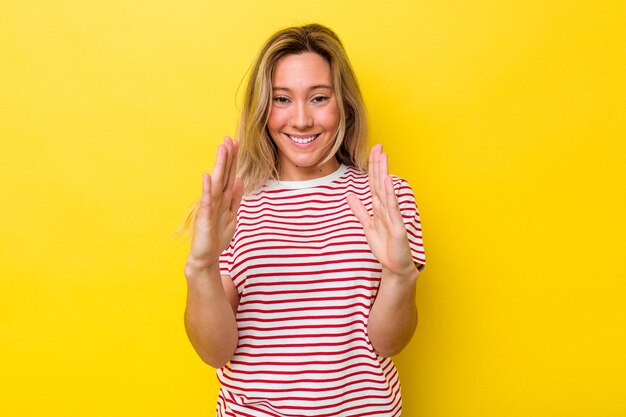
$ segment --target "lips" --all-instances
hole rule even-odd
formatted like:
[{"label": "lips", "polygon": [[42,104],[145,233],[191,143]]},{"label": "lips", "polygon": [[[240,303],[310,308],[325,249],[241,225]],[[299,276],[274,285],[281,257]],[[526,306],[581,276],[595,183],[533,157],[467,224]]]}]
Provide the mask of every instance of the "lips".
[{"label": "lips", "polygon": [[290,135],[288,134],[289,139],[294,142],[298,144],[303,145],[313,142],[318,136],[319,138],[319,134],[304,136],[306,135]]}]

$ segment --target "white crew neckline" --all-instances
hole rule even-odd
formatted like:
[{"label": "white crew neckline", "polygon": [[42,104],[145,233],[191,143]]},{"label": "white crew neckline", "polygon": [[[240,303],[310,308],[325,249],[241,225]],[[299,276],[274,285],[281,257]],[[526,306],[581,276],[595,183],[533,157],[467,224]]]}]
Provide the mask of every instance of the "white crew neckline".
[{"label": "white crew neckline", "polygon": [[328,185],[341,177],[347,170],[348,166],[342,163],[337,170],[332,173],[322,177],[309,180],[297,181],[291,181],[271,180],[267,181],[265,185],[267,189],[300,189],[311,188],[326,185]]}]

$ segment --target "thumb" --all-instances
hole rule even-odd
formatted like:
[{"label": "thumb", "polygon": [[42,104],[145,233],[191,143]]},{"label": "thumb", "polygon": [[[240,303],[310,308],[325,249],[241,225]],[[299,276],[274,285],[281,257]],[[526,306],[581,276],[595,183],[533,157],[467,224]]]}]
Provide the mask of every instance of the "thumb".
[{"label": "thumb", "polygon": [[363,204],[357,196],[353,194],[349,194],[346,199],[349,206],[351,210],[365,230],[369,227],[372,220],[371,217]]}]

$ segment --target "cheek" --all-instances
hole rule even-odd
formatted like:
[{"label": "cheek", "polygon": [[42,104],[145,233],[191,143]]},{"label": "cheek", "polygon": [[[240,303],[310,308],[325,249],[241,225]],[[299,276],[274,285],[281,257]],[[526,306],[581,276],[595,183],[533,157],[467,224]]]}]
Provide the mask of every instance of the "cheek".
[{"label": "cheek", "polygon": [[283,123],[282,119],[284,118],[281,111],[279,109],[271,108],[267,123],[267,127],[268,127],[270,131],[273,130],[279,129],[282,125]]},{"label": "cheek", "polygon": [[327,129],[335,129],[338,127],[340,118],[339,111],[336,105],[332,105],[334,106],[329,106],[321,116],[324,124]]}]

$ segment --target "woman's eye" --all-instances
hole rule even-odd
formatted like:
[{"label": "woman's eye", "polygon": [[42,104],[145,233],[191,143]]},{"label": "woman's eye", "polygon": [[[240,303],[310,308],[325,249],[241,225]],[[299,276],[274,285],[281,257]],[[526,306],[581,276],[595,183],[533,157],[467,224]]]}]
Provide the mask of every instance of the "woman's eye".
[{"label": "woman's eye", "polygon": [[276,96],[278,97],[274,97],[273,101],[279,104],[283,104],[288,103],[289,100],[286,97],[282,96]]},{"label": "woman's eye", "polygon": [[329,99],[329,97],[325,96],[317,96],[313,98],[313,101],[316,103],[321,103]]}]

